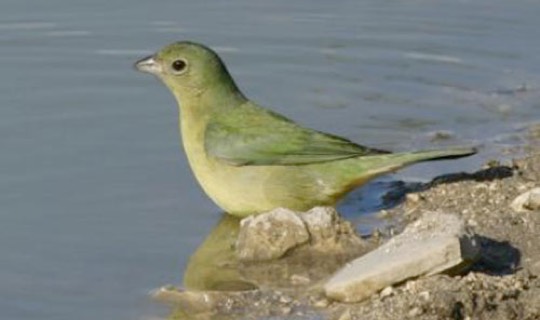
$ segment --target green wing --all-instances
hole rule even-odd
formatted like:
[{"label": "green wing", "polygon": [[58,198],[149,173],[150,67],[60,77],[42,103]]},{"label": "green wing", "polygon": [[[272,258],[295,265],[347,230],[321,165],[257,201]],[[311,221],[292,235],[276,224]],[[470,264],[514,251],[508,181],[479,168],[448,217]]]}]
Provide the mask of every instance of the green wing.
[{"label": "green wing", "polygon": [[205,133],[205,146],[207,153],[223,161],[235,166],[254,165],[300,165],[338,160],[366,155],[388,153],[384,151],[361,146],[343,138],[301,127],[295,123],[277,114],[249,103],[230,110],[226,115],[221,115],[209,123]]}]

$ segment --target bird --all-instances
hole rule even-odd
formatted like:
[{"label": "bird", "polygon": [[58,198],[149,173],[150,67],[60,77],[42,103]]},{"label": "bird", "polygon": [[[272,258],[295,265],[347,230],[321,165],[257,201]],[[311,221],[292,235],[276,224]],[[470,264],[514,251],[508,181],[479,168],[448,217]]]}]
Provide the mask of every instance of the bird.
[{"label": "bird", "polygon": [[154,54],[135,62],[135,68],[142,72],[154,75],[170,90],[178,103],[180,133],[183,147],[192,171],[205,193],[224,211],[234,216],[243,217],[269,211],[279,207],[297,211],[305,211],[317,206],[334,206],[349,192],[374,178],[412,164],[424,161],[465,157],[476,153],[475,147],[459,146],[444,149],[394,153],[361,145],[345,138],[304,127],[284,116],[261,106],[247,98],[240,90],[224,63],[217,53],[205,45],[190,41],[180,41],[166,45]]}]

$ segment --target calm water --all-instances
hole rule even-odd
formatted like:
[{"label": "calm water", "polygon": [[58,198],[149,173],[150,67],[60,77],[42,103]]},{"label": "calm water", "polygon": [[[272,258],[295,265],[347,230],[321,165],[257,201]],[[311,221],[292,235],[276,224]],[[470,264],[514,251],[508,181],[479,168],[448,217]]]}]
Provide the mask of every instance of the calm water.
[{"label": "calm water", "polygon": [[452,133],[446,144],[482,144],[481,156],[449,163],[424,164],[405,171],[392,179],[424,180],[442,172],[475,169],[482,159],[497,154],[501,148],[521,142],[515,135],[523,125],[540,119],[540,68],[540,2],[492,0],[464,1],[249,1],[245,0],[216,2],[97,0],[3,0],[0,6],[0,319],[143,319],[166,314],[166,310],[147,300],[148,291],[165,283],[180,283],[186,260],[219,218],[219,211],[200,190],[191,175],[178,141],[176,105],[167,90],[153,78],[134,72],[131,65],[137,59],[174,40],[191,39],[217,48],[247,96],[312,127],[346,136],[358,142],[394,150],[434,147],[441,142],[431,141],[435,131]]}]

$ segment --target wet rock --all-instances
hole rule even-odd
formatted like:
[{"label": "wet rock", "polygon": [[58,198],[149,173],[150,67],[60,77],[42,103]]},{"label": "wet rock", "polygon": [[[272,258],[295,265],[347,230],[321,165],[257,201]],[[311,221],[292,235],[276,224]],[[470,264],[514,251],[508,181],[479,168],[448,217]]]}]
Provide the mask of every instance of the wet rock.
[{"label": "wet rock", "polygon": [[337,212],[333,208],[327,207],[316,207],[301,215],[301,219],[305,222],[311,236],[315,241],[317,237],[318,238],[322,239],[330,237],[335,233],[333,230],[335,227],[334,222],[338,220]]},{"label": "wet rock", "polygon": [[307,212],[298,214],[304,222],[310,236],[310,245],[313,249],[323,251],[336,253],[340,251],[349,250],[354,246],[355,247],[363,244],[363,241],[358,237],[354,228],[351,223],[342,219],[334,208],[330,207],[315,207]]},{"label": "wet rock", "polygon": [[406,227],[403,233],[393,238],[377,249],[355,260],[334,274],[324,286],[325,293],[328,297],[345,302],[355,302],[363,300],[384,288],[416,277],[444,272],[454,272],[468,265],[477,258],[479,251],[479,246],[473,235],[467,230],[463,221],[456,215],[431,212],[426,212],[420,219]]},{"label": "wet rock", "polygon": [[236,252],[240,261],[265,261],[278,259],[294,248],[300,247],[313,253],[337,255],[347,253],[352,253],[365,246],[365,242],[359,237],[351,223],[342,219],[334,208],[328,207],[316,207],[306,212],[296,212],[288,209],[280,208],[256,216],[252,216],[242,219],[236,247]]},{"label": "wet rock", "polygon": [[158,289],[151,292],[151,296],[154,300],[165,303],[173,307],[172,314],[166,319],[262,319],[266,319],[271,314],[277,317],[281,317],[299,313],[294,310],[299,309],[300,303],[292,296],[286,292],[268,290],[234,291],[200,291],[184,290],[170,286],[166,286]]},{"label": "wet rock", "polygon": [[510,206],[516,212],[521,212],[540,211],[540,187],[536,187],[520,195],[514,199]]},{"label": "wet rock", "polygon": [[172,304],[180,308],[189,313],[195,314],[209,312],[213,311],[234,305],[240,305],[250,300],[258,295],[258,291],[195,291],[178,289],[173,286],[168,285],[152,291],[150,295],[154,300],[167,303]]},{"label": "wet rock", "polygon": [[242,220],[236,246],[236,252],[240,260],[245,261],[262,261],[280,258],[289,250],[309,241],[309,234],[303,220],[293,211],[282,208],[278,208],[267,213],[248,217]]},{"label": "wet rock", "polygon": [[[335,209],[317,208],[308,212],[297,212],[281,209],[281,214],[290,218],[284,219],[268,219],[267,215],[276,213],[264,213],[256,218],[265,221],[264,228],[252,223],[254,218],[247,218],[248,222],[240,226],[239,234],[246,232],[231,248],[236,259],[239,273],[241,278],[264,288],[280,288],[293,287],[297,289],[310,286],[327,278],[349,261],[369,251],[373,244],[363,240],[356,234],[350,223],[340,218]],[[271,234],[278,233],[277,237],[282,236],[282,232],[287,234],[304,232],[302,238],[291,241],[274,241]],[[255,228],[256,234],[247,238],[246,234],[253,233],[252,227]],[[294,229],[287,225],[292,222]],[[308,240],[304,237],[308,233]],[[300,227],[304,226],[305,230]]]}]

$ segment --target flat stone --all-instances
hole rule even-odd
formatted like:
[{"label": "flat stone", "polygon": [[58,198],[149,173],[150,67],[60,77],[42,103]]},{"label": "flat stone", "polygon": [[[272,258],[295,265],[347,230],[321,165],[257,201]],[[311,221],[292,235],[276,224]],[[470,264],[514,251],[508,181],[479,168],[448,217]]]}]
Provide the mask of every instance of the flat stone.
[{"label": "flat stone", "polygon": [[521,212],[540,211],[540,187],[536,187],[520,195],[514,199],[510,206],[515,212]]},{"label": "flat stone", "polygon": [[477,258],[479,251],[479,245],[472,234],[467,230],[463,221],[456,215],[432,212],[426,212],[421,218],[408,226],[403,232],[373,251],[353,261],[337,272],[325,283],[324,288],[325,294],[330,298],[345,302],[358,302],[385,288],[402,282],[408,279],[444,272],[454,272],[470,264]]},{"label": "flat stone", "polygon": [[282,208],[278,208],[269,212],[254,216],[249,216],[241,221],[240,229],[236,246],[236,254],[241,261],[263,261],[275,259],[282,257],[286,252],[308,241],[310,236],[303,221],[296,212]]}]

